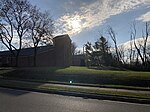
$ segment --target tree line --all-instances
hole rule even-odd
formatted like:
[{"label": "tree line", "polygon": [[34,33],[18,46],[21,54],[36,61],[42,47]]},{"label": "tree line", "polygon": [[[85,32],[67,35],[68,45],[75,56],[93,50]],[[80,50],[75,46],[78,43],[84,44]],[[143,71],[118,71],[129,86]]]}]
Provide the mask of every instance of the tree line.
[{"label": "tree line", "polygon": [[128,49],[125,49],[123,45],[119,46],[117,42],[117,39],[116,34],[112,27],[109,26],[106,32],[111,39],[113,43],[113,47],[111,46],[107,39],[107,38],[102,35],[100,37],[93,45],[91,42],[87,42],[85,45],[85,60],[86,64],[88,67],[93,66],[101,67],[104,66],[110,66],[114,67],[125,68],[135,70],[145,70],[149,71],[150,69],[150,45],[148,45],[148,41],[150,34],[150,23],[148,22],[146,22],[143,30],[142,33],[141,43],[138,43],[137,40],[136,36],[137,36],[136,24],[134,22],[131,26],[130,38],[129,47]]},{"label": "tree line", "polygon": [[25,45],[34,47],[34,66],[36,66],[36,62],[37,48],[39,45],[40,44],[48,44],[50,43],[53,36],[53,34],[52,36],[54,28],[53,25],[53,21],[51,17],[49,15],[48,11],[43,12],[35,6],[31,5],[31,3],[27,0],[0,0],[0,42],[10,51],[12,56],[16,58],[16,66],[18,66],[18,61],[21,50],[25,47]]}]

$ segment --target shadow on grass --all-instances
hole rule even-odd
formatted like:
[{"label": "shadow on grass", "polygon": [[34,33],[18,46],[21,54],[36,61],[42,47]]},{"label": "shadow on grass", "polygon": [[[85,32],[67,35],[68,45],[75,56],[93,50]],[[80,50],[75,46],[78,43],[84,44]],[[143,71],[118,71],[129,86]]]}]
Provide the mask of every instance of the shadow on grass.
[{"label": "shadow on grass", "polygon": [[[52,75],[53,77],[53,75],[58,69],[61,70],[59,69],[63,69],[65,68],[60,68],[52,67],[51,69],[47,68],[38,67],[36,68],[33,67],[29,68],[1,68],[0,75],[1,80],[0,81],[0,87],[4,87],[4,88],[0,88],[0,93],[2,93],[10,95],[17,96],[29,93],[31,91],[21,91],[8,89],[4,89],[5,87],[8,88],[7,87],[15,89],[24,88],[28,87],[31,88],[38,88],[39,86],[44,84],[44,80],[45,81]],[[43,80],[43,83],[30,84],[19,82],[14,82],[14,79],[19,81],[20,80],[32,80],[34,81],[39,80]],[[8,80],[5,79],[10,79]]]},{"label": "shadow on grass", "polygon": [[70,73],[64,72],[57,72],[59,71],[66,68],[56,67],[38,67],[34,68],[35,67],[31,68],[18,68],[2,74],[0,75],[3,76],[5,78],[24,80],[40,81],[44,82],[51,81],[65,82],[68,83],[71,81],[74,83],[79,83],[92,84],[109,85],[117,85],[132,86],[149,87],[150,87],[150,81],[149,79],[131,78],[130,78],[120,75],[121,76],[117,75],[118,76],[112,75],[102,75],[96,74],[98,75],[93,74],[89,74],[83,73],[82,74],[78,73],[74,73],[68,72]]}]

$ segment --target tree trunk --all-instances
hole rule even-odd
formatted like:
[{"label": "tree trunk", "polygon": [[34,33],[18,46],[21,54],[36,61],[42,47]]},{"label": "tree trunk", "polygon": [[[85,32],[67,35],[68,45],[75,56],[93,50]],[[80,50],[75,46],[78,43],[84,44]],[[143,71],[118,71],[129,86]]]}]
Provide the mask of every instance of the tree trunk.
[{"label": "tree trunk", "polygon": [[38,46],[34,47],[34,67],[38,66],[36,65],[37,57],[37,47]]},{"label": "tree trunk", "polygon": [[19,56],[17,52],[16,58],[16,62],[15,66],[18,67],[18,64]]}]

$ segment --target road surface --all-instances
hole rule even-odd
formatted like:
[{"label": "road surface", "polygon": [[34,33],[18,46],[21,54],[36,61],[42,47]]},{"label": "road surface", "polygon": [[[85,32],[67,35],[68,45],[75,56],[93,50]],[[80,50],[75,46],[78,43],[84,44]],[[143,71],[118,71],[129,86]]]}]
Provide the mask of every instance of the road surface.
[{"label": "road surface", "polygon": [[150,105],[139,104],[129,103],[120,102],[112,101],[99,100],[93,99],[87,99],[78,97],[66,96],[59,95],[53,94],[40,93],[27,91],[17,90],[12,89],[0,88],[0,112],[150,112]]}]

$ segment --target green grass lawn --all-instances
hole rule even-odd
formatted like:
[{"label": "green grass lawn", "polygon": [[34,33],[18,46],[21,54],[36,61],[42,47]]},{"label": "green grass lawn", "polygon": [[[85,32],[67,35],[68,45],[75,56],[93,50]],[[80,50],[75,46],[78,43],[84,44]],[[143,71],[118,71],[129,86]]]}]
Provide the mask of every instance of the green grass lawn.
[{"label": "green grass lawn", "polygon": [[150,87],[150,72],[143,72],[127,71],[123,71],[105,70],[101,70],[89,69],[85,67],[78,67],[72,66],[70,67],[65,68],[51,67],[43,67],[19,68],[15,68],[1,69],[0,72],[0,76],[3,77],[19,79],[31,80],[44,81],[55,81],[68,83],[71,79],[73,82],[74,83],[90,84],[105,85],[116,85],[121,86],[119,85],[126,86],[145,87]]}]

